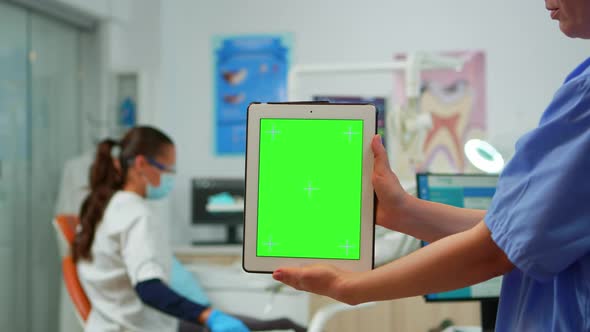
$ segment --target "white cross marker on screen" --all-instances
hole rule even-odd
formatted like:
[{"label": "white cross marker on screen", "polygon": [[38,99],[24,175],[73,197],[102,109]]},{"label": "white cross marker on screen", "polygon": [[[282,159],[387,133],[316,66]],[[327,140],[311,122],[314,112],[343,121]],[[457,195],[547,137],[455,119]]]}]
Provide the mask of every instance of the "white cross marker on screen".
[{"label": "white cross marker on screen", "polygon": [[352,127],[349,127],[349,128],[348,132],[344,132],[345,135],[348,135],[348,141],[350,144],[352,137],[352,135],[360,134],[358,132],[354,132],[352,131]]},{"label": "white cross marker on screen", "polygon": [[272,135],[272,140],[274,141],[275,136],[276,134],[280,134],[281,132],[282,131],[275,130],[274,124],[272,127],[272,130],[264,132],[267,133],[268,133]]},{"label": "white cross marker on screen", "polygon": [[346,252],[346,256],[350,255],[349,254],[349,250],[350,248],[354,248],[354,246],[349,244],[349,242],[350,241],[346,240],[346,244],[338,247],[341,248],[345,248]]},{"label": "white cross marker on screen", "polygon": [[307,191],[308,191],[308,198],[311,198],[312,191],[319,190],[319,188],[316,188],[312,187],[312,183],[310,180],[308,183],[308,187],[303,189]]},{"label": "white cross marker on screen", "polygon": [[272,251],[273,246],[277,245],[277,243],[272,242],[272,236],[269,236],[269,238],[268,242],[263,243],[263,245],[267,246],[270,252],[271,251]]}]

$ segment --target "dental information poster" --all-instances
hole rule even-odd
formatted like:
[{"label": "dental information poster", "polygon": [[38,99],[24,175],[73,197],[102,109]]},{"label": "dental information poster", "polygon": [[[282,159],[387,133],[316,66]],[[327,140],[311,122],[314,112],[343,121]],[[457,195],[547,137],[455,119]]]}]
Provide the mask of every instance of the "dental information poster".
[{"label": "dental information poster", "polygon": [[216,155],[244,155],[246,147],[246,130],[247,108],[251,102],[282,102],[287,101],[287,78],[293,37],[289,34],[263,35],[219,36],[213,39],[214,64],[215,108],[215,149]]},{"label": "dental information poster", "polygon": [[[444,55],[462,59],[464,63],[462,70],[458,71],[451,69],[428,70],[421,73],[421,91],[419,99],[419,106],[431,115],[432,126],[428,132],[421,148],[424,154],[424,160],[416,164],[409,164],[406,158],[396,158],[393,167],[401,178],[411,178],[417,172],[460,173],[475,171],[466,159],[464,152],[464,144],[471,139],[485,139],[487,131],[486,72],[486,57],[484,51],[474,50],[440,53]],[[405,87],[405,77],[400,73],[394,73],[394,80],[395,86],[393,98],[403,104],[407,102]],[[393,150],[404,152],[404,148],[396,142],[389,142],[397,145]],[[406,55],[400,54],[393,57],[397,59],[404,59]]]}]

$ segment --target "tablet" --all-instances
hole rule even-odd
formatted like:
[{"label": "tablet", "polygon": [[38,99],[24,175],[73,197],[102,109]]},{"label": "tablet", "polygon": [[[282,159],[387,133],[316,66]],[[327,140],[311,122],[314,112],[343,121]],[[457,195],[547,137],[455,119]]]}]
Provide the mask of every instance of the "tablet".
[{"label": "tablet", "polygon": [[371,180],[374,159],[370,144],[376,132],[376,108],[372,105],[361,105],[318,103],[254,103],[249,106],[247,116],[246,183],[243,255],[243,267],[246,272],[271,273],[279,267],[292,266],[301,266],[314,263],[327,263],[350,271],[365,271],[373,268],[374,229],[374,192]]}]

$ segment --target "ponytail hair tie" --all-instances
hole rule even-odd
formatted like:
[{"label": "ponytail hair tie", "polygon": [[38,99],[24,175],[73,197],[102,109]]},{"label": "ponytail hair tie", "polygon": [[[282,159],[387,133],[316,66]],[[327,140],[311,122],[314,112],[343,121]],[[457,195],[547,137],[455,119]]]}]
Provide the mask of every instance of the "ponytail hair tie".
[{"label": "ponytail hair tie", "polygon": [[115,142],[113,145],[113,147],[111,149],[111,154],[112,158],[116,159],[120,159],[119,158],[121,151],[120,143],[119,142]]}]

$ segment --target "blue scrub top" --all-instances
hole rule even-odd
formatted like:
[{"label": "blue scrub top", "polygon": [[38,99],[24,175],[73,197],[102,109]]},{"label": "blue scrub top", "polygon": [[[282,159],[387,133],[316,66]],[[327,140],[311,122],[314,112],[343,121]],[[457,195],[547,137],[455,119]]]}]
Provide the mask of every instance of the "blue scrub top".
[{"label": "blue scrub top", "polygon": [[504,277],[496,326],[496,331],[590,331],[590,57],[570,74],[544,113],[538,127],[525,135],[517,142],[515,155],[500,176],[496,193],[484,219],[495,242],[505,253],[516,268]]}]

